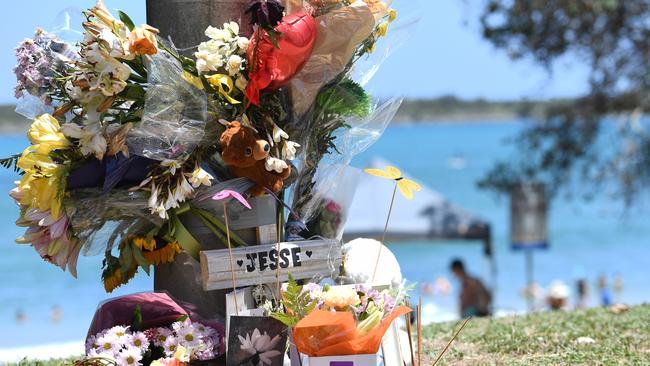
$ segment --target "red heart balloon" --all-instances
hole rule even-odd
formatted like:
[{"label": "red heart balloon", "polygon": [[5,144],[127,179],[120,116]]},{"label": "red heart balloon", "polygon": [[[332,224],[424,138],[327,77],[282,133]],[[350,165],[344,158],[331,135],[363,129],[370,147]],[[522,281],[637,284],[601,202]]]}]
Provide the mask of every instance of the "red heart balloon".
[{"label": "red heart balloon", "polygon": [[282,34],[275,39],[279,47],[275,47],[268,33],[262,30],[262,37],[254,36],[247,50],[247,57],[251,70],[249,74],[249,82],[246,92],[246,96],[251,103],[259,105],[259,92],[267,88],[276,89],[284,85],[299,72],[308,60],[314,47],[317,33],[317,27],[315,19],[306,12],[298,12],[284,17],[281,23],[274,28]]}]

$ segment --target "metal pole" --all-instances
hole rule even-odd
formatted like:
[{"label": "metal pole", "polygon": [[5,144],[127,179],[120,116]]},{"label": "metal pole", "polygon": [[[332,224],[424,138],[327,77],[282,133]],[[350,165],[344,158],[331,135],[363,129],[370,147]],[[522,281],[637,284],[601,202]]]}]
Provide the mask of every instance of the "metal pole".
[{"label": "metal pole", "polygon": [[[146,0],[147,23],[152,26],[158,28],[165,39],[170,37],[175,46],[186,56],[190,56],[195,52],[193,48],[206,39],[204,32],[209,25],[221,27],[225,22],[234,21],[240,23],[240,34],[248,35],[252,32],[244,13],[248,0]],[[157,266],[154,272],[154,290],[167,292],[178,300],[193,304],[197,313],[204,318],[211,319],[223,317],[226,309],[225,294],[232,290],[224,290],[207,292],[202,290],[200,264],[184,252],[178,255],[172,264]],[[192,231],[196,238],[201,244],[203,250],[210,249],[221,249],[225,247],[212,234],[196,232],[203,226],[196,218],[195,222],[184,222],[187,228]]]}]

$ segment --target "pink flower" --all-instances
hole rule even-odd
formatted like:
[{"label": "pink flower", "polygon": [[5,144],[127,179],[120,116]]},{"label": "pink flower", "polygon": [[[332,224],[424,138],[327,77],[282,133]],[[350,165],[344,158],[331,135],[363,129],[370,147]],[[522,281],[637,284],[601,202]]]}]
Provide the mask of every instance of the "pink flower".
[{"label": "pink flower", "polygon": [[325,207],[327,211],[334,213],[337,213],[341,211],[341,206],[334,201],[333,200],[329,200],[326,205]]},{"label": "pink flower", "polygon": [[70,236],[68,229],[70,223],[69,219],[66,215],[62,215],[58,220],[54,221],[49,211],[43,212],[33,209],[28,209],[22,218],[28,227],[24,235],[15,241],[24,244],[30,243],[44,260],[58,266],[64,270],[68,269],[73,276],[77,276],[76,266],[82,245],[80,241],[75,238]]},{"label": "pink flower", "polygon": [[239,193],[235,191],[229,190],[225,189],[227,190],[222,190],[215,194],[212,198],[214,200],[222,200],[230,198],[233,198],[240,202],[241,204],[249,209],[251,209],[250,205],[244,197]]}]

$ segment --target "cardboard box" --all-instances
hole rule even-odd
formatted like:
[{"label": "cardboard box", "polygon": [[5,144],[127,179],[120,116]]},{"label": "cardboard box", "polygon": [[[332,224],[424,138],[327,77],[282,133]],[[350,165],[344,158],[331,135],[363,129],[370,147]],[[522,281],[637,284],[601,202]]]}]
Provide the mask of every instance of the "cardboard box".
[{"label": "cardboard box", "polygon": [[378,354],[364,354],[362,355],[334,356],[320,357],[308,357],[308,366],[375,366],[379,365],[379,359]]}]

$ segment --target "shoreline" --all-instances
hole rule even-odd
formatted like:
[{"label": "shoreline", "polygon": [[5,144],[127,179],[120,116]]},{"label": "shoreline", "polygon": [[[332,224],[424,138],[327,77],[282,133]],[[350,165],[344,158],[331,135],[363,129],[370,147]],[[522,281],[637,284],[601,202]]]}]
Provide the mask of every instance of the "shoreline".
[{"label": "shoreline", "polygon": [[25,346],[10,348],[0,348],[0,363],[5,363],[18,362],[25,359],[34,360],[63,359],[71,357],[83,355],[85,352],[83,341],[70,341],[66,342],[56,343],[33,346]]}]

